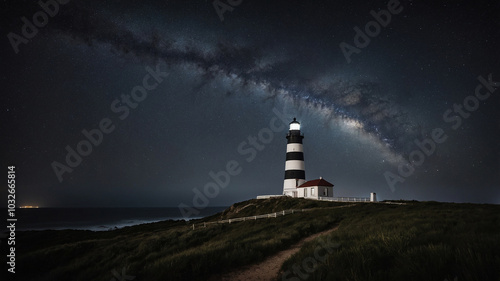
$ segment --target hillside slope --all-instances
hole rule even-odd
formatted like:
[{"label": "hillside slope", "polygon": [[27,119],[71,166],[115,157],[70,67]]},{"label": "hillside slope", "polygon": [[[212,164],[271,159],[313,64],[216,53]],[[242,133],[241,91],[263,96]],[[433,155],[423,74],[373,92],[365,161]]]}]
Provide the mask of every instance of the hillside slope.
[{"label": "hillside slope", "polygon": [[341,210],[343,219],[338,230],[330,235],[329,240],[342,245],[335,252],[329,253],[324,261],[318,261],[316,267],[310,272],[303,271],[302,276],[293,270],[294,265],[304,266],[304,261],[311,257],[315,257],[315,250],[323,245],[316,241],[302,248],[300,252],[283,265],[282,272],[286,277],[277,280],[299,280],[294,278],[307,276],[307,280],[461,280],[500,280],[500,205],[461,204],[424,202],[422,203],[409,203],[404,206],[394,206],[367,204]]},{"label": "hillside slope", "polygon": [[[276,280],[445,280],[453,280],[456,275],[459,280],[500,280],[500,239],[500,205],[456,204],[429,202],[409,202],[405,205],[396,205],[365,203],[351,204],[346,208],[338,208],[346,204],[287,198],[275,198],[264,200],[251,200],[235,204],[222,213],[200,220],[187,222],[181,221],[169,221],[142,225],[106,232],[74,231],[34,231],[17,233],[17,244],[16,277],[20,280],[109,280],[124,273],[138,280],[205,280],[210,276],[227,272],[243,266],[257,263],[279,251],[286,249],[303,238],[338,225],[338,230],[327,237],[341,246],[327,254],[321,252],[325,259],[317,260],[314,267],[304,271],[303,266],[310,264],[321,241],[316,240],[308,243],[282,267],[282,274]],[[299,212],[280,217],[225,224],[215,224],[193,230],[192,224],[231,218],[264,214],[289,209],[312,209],[306,212]],[[300,273],[294,272],[294,264],[302,268]]]}]

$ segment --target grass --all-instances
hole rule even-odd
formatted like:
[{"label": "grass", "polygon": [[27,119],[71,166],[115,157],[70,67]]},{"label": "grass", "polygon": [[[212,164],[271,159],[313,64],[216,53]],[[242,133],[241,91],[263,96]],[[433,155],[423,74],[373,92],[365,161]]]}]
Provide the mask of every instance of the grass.
[{"label": "grass", "polygon": [[[114,277],[111,272],[114,268],[120,273],[125,266],[127,274],[134,276],[139,280],[205,280],[208,275],[224,272],[236,267],[260,261],[265,257],[288,247],[301,238],[331,227],[341,219],[331,215],[325,220],[326,214],[317,217],[317,212],[306,212],[282,217],[229,224],[218,225],[192,230],[189,223],[182,221],[171,221],[141,225],[108,232],[74,231],[38,231],[18,232],[18,266],[16,276],[25,280],[109,280]],[[281,211],[290,204],[289,200],[252,200],[233,206],[233,210],[195,222],[212,221],[222,218],[254,214],[252,208],[239,209],[249,204],[261,203],[256,214],[267,213],[271,210]],[[317,207],[314,201],[302,200],[297,203],[297,207]]]},{"label": "grass", "polygon": [[[339,211],[347,213],[337,231],[329,235],[329,239],[341,245],[323,262],[318,262],[318,266],[307,276],[307,280],[443,280],[500,280],[500,206],[489,205],[459,204],[431,203],[410,203],[405,206],[387,206],[379,204],[365,204],[352,208],[345,208]],[[307,257],[314,257],[314,250],[321,245],[316,241],[305,246],[282,266],[282,272],[290,271],[294,264],[301,265]]]},{"label": "grass", "polygon": [[[498,238],[500,231],[500,206],[488,205],[409,202],[405,205],[395,205],[360,203],[347,208],[324,208],[341,206],[347,204],[287,198],[274,198],[263,200],[251,200],[238,203],[221,213],[193,223],[264,214],[289,209],[316,209],[280,217],[212,226],[193,229],[189,226],[194,222],[170,221],[135,226],[107,232],[75,231],[30,231],[17,233],[17,244],[16,277],[21,280],[110,280],[114,277],[111,271],[116,270],[119,274],[125,267],[127,275],[135,276],[135,280],[207,280],[208,276],[229,271],[237,267],[262,261],[266,257],[286,248],[305,237],[340,224],[340,228],[329,236],[331,240],[341,245],[312,271],[306,280],[440,280],[453,280],[456,275],[459,280],[500,280],[500,242]],[[283,265],[282,270],[287,271],[295,264],[301,265],[306,257],[313,257],[319,240],[309,242],[295,255]]]}]

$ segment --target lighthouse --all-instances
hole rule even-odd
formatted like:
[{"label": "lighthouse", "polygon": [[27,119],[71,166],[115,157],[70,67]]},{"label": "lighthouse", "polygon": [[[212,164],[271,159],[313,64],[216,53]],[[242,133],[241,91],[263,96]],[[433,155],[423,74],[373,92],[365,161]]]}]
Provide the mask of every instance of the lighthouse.
[{"label": "lighthouse", "polygon": [[285,173],[283,189],[283,194],[288,196],[297,197],[297,187],[305,182],[305,170],[303,148],[302,139],[305,137],[301,134],[300,127],[300,123],[294,118],[289,127],[289,131],[286,137],[287,141],[286,159],[285,166]]}]

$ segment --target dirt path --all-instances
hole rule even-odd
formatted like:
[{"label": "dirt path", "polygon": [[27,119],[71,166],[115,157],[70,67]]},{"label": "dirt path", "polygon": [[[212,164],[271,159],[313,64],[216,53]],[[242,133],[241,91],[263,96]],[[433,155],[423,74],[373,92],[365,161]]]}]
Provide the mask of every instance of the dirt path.
[{"label": "dirt path", "polygon": [[259,263],[250,266],[246,266],[235,270],[224,275],[212,276],[208,281],[261,281],[274,280],[278,274],[282,264],[291,256],[300,250],[300,249],[305,243],[314,239],[322,235],[330,233],[336,230],[338,226],[333,228],[310,236],[303,239],[286,250],[281,251]]}]

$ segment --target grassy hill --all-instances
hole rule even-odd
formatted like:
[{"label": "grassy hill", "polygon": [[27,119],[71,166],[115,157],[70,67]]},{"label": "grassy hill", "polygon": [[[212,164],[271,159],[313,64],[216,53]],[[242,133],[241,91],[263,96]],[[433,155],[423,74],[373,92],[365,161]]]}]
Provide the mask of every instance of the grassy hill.
[{"label": "grassy hill", "polygon": [[[500,280],[500,205],[461,204],[439,203],[435,202],[419,203],[414,202],[403,206],[367,204],[341,210],[343,219],[338,230],[330,235],[329,239],[341,245],[339,249],[328,256],[325,262],[319,263],[313,272],[309,273],[308,280],[458,280]],[[302,248],[300,252],[286,262],[282,268],[285,273],[295,264],[302,264],[306,258],[314,256],[314,251],[320,244],[316,241]]]},{"label": "grassy hill", "polygon": [[[274,198],[263,200],[251,200],[235,204],[222,213],[204,219],[189,222],[179,221],[169,221],[135,226],[107,232],[75,231],[34,231],[17,233],[18,246],[17,250],[16,277],[20,280],[118,280],[112,271],[122,276],[122,269],[129,276],[135,276],[134,280],[206,280],[210,275],[226,272],[237,267],[261,261],[266,257],[286,248],[303,238],[315,233],[340,225],[338,230],[329,235],[328,239],[341,246],[329,252],[320,252],[325,258],[313,264],[315,252],[322,245],[319,239],[308,243],[281,268],[286,277],[278,276],[277,280],[437,280],[490,280],[500,280],[500,205],[460,204],[429,202],[408,202],[404,205],[361,203],[338,203],[286,198]],[[225,224],[217,224],[192,229],[191,225],[223,219],[257,215],[280,211],[289,209],[312,209],[306,212],[299,212],[281,217]],[[301,268],[300,272],[294,272],[294,268]]]}]

